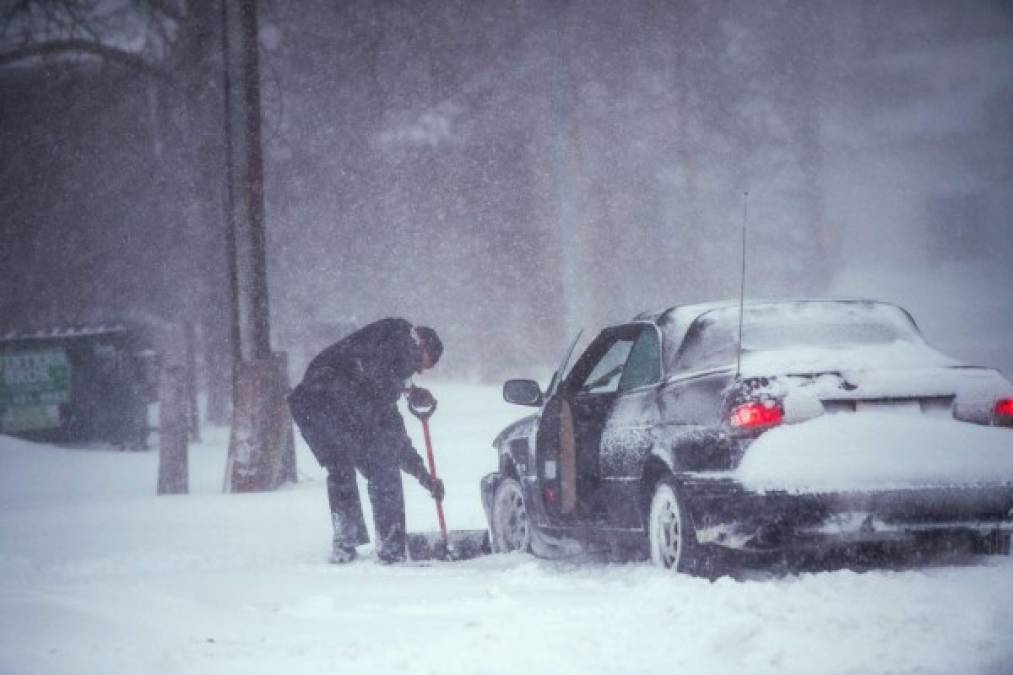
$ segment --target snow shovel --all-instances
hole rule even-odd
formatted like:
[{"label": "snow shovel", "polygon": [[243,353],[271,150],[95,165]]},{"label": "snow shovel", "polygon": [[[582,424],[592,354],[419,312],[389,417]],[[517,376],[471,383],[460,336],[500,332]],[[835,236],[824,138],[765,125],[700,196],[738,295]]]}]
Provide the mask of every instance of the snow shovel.
[{"label": "snow shovel", "polygon": [[[489,536],[487,530],[457,530],[448,532],[441,500],[434,500],[440,528],[439,533],[409,533],[407,537],[409,558],[414,561],[427,560],[448,560],[453,561],[469,559],[491,553]],[[436,408],[435,400],[432,406],[426,408],[418,407],[409,402],[409,411],[420,420],[423,428],[429,472],[434,479],[438,478],[428,423]]]}]

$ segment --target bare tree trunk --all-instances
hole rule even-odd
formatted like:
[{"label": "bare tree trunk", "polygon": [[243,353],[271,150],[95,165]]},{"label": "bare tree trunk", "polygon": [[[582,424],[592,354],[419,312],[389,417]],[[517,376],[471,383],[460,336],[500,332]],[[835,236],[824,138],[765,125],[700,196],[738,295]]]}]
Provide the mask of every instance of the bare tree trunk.
[{"label": "bare tree trunk", "polygon": [[226,167],[225,140],[221,132],[224,124],[221,6],[220,2],[191,2],[182,24],[178,67],[185,90],[180,104],[185,110],[186,140],[201,139],[198,143],[189,142],[188,164],[194,168],[188,175],[191,198],[195,205],[191,229],[193,270],[192,293],[194,305],[188,318],[200,326],[201,347],[196,356],[207,395],[206,421],[213,424],[224,425],[230,422],[232,387],[232,357],[231,315],[226,309],[230,304],[228,262],[226,251],[226,217],[224,199],[225,186],[222,180]]},{"label": "bare tree trunk", "polygon": [[271,354],[267,287],[260,102],[256,0],[225,0],[223,7],[223,42],[226,78],[225,101],[228,195],[229,208],[227,214],[233,298],[232,306],[236,349],[233,420],[225,482],[226,491],[250,491],[275,489],[283,480],[283,455],[292,442],[286,402],[288,382],[284,355]]},{"label": "bare tree trunk", "polygon": [[222,319],[221,315],[229,304],[228,293],[212,287],[209,294],[210,300],[206,313],[218,315],[207,317],[204,322],[205,337],[203,354],[207,393],[206,423],[223,426],[228,424],[231,418],[233,387],[233,352],[230,322]]},{"label": "bare tree trunk", "polygon": [[[274,354],[270,358],[239,362],[234,418],[225,481],[225,492],[245,492],[271,490],[287,480],[295,470],[291,423],[286,402],[288,392],[285,354]],[[285,458],[290,449],[293,456]]]},{"label": "bare tree trunk", "polygon": [[160,397],[158,494],[180,494],[188,492],[188,450],[187,445],[188,417],[184,368],[170,367],[163,373]]},{"label": "bare tree trunk", "polygon": [[239,359],[246,361],[268,359],[271,353],[270,344],[264,220],[263,175],[256,0],[225,0],[223,31],[227,79],[226,92],[226,126],[230,210],[228,224],[231,236],[234,311]]},{"label": "bare tree trunk", "polygon": [[288,410],[287,401],[287,396],[289,392],[288,377],[288,357],[286,352],[276,352],[274,356],[277,362],[275,366],[277,370],[276,378],[279,385],[282,389],[280,399],[278,403],[280,409],[279,413],[282,425],[282,443],[281,472],[278,478],[278,484],[285,482],[298,482],[295,451],[293,422]]},{"label": "bare tree trunk", "polygon": [[200,442],[201,438],[200,429],[200,414],[198,398],[197,369],[197,361],[196,357],[197,347],[197,338],[194,322],[189,320],[185,322],[186,360],[186,396],[188,416],[188,428],[190,441]]}]

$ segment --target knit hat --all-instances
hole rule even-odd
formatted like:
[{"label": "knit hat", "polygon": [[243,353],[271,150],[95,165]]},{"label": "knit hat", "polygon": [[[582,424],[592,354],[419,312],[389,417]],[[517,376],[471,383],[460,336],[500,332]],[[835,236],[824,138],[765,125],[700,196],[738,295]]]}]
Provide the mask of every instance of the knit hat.
[{"label": "knit hat", "polygon": [[415,326],[414,329],[416,338],[420,346],[430,357],[431,363],[435,365],[444,351],[442,343],[434,329],[426,326]]}]

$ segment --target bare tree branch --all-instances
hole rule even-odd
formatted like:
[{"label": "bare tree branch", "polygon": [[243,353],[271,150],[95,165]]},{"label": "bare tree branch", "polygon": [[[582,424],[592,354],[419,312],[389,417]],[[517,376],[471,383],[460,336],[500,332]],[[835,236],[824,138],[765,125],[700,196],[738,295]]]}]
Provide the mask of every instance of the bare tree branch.
[{"label": "bare tree branch", "polygon": [[5,26],[11,22],[11,20],[19,14],[27,11],[29,7],[29,0],[20,0],[8,6],[0,19],[0,23]]},{"label": "bare tree branch", "polygon": [[98,42],[81,39],[65,39],[24,46],[0,53],[0,68],[19,62],[41,57],[60,55],[88,55],[119,63],[134,69],[158,76],[168,81],[172,80],[171,76],[159,66],[151,63],[134,53]]},{"label": "bare tree branch", "polygon": [[163,15],[177,22],[181,22],[186,18],[184,13],[170,3],[165,0],[148,0],[148,5],[153,12]]},{"label": "bare tree branch", "polygon": [[66,3],[64,12],[65,11],[70,21],[71,28],[83,31],[88,37],[97,42],[100,39],[93,27],[82,12],[82,8],[72,3]]}]

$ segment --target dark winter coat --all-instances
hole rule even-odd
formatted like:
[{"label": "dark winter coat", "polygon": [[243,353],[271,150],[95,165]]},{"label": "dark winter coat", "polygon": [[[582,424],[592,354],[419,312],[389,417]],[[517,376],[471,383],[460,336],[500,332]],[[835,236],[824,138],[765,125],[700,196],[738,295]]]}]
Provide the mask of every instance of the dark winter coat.
[{"label": "dark winter coat", "polygon": [[421,362],[421,349],[412,335],[412,325],[402,318],[386,318],[368,325],[326,348],[311,361],[301,382],[295,389],[289,399],[293,414],[304,434],[335,441],[310,443],[312,450],[322,464],[327,464],[327,455],[332,449],[319,446],[342,444],[341,438],[371,439],[382,438],[385,445],[394,445],[402,469],[416,477],[426,473],[423,461],[412,445],[397,407],[398,399],[404,391],[407,381],[417,370]]}]

